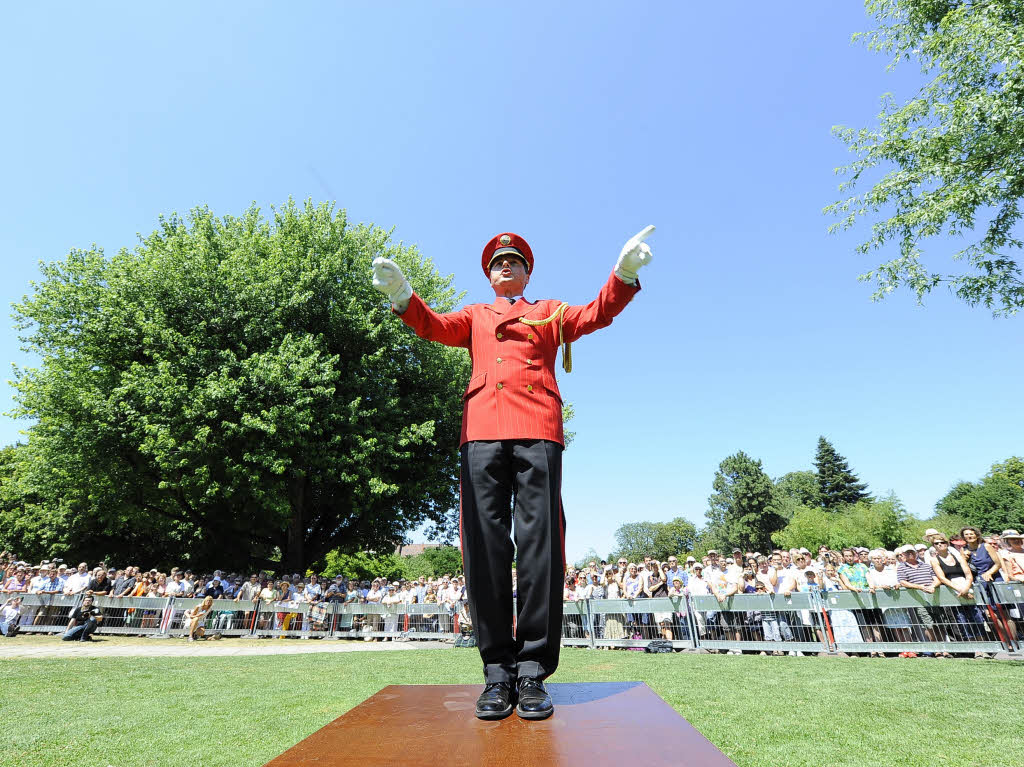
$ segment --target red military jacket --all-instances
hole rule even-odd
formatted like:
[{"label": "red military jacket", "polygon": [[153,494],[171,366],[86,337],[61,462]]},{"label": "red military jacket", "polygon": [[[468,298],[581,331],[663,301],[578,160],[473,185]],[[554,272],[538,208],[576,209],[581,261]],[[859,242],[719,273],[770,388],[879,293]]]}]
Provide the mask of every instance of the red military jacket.
[{"label": "red military jacket", "polygon": [[[473,363],[471,378],[464,396],[464,408],[460,444],[476,440],[545,439],[564,445],[561,398],[554,371],[559,342],[559,322],[557,318],[544,325],[530,326],[519,319],[540,320],[548,318],[560,308],[562,302],[554,300],[527,301],[521,298],[513,305],[500,296],[491,304],[471,304],[454,313],[438,314],[430,308],[414,293],[401,319],[421,338],[468,349]],[[612,273],[595,300],[583,306],[568,306],[562,318],[564,340],[569,343],[598,329],[608,326],[640,289],[639,283],[630,287]]]}]

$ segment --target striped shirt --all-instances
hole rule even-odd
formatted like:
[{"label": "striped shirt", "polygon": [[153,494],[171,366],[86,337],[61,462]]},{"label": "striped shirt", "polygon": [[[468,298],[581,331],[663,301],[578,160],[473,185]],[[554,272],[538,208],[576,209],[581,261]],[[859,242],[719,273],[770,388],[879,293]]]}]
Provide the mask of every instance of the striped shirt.
[{"label": "striped shirt", "polygon": [[931,566],[920,561],[915,567],[905,562],[899,564],[897,570],[897,576],[900,582],[908,582],[915,585],[928,586],[934,585],[936,580]]}]

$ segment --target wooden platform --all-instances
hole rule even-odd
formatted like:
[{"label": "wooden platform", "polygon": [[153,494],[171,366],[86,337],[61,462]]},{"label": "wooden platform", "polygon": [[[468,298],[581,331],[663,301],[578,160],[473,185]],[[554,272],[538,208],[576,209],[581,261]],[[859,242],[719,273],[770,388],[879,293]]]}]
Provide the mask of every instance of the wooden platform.
[{"label": "wooden platform", "polygon": [[499,721],[481,721],[474,716],[475,702],[483,685],[407,685],[387,687],[268,763],[266,767],[321,767],[401,765],[411,767],[502,767],[506,766],[587,767],[630,765],[688,767],[732,767],[736,766],[645,684],[637,682],[546,685],[556,707],[551,719],[525,722],[514,715]]}]

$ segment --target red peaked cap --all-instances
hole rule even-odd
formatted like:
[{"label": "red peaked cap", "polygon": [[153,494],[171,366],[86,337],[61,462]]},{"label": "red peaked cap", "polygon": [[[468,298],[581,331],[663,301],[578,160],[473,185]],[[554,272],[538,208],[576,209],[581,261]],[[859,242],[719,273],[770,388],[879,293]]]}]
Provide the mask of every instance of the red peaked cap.
[{"label": "red peaked cap", "polygon": [[507,232],[497,235],[491,239],[483,249],[481,262],[484,273],[489,276],[491,263],[497,257],[505,254],[518,256],[526,262],[527,273],[532,274],[534,263],[534,258],[532,250],[526,240],[514,233]]}]

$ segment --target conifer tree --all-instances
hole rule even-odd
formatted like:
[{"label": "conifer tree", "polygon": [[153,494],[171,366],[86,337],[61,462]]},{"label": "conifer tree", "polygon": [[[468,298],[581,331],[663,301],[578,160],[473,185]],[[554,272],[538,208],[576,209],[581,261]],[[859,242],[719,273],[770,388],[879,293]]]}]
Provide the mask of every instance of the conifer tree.
[{"label": "conifer tree", "polygon": [[870,495],[866,492],[866,487],[850,469],[846,459],[836,451],[834,446],[823,435],[818,440],[815,462],[821,507],[829,511],[837,510],[842,506],[870,499]]}]

